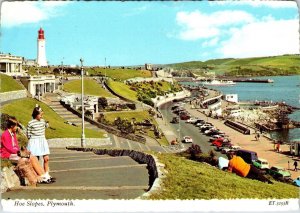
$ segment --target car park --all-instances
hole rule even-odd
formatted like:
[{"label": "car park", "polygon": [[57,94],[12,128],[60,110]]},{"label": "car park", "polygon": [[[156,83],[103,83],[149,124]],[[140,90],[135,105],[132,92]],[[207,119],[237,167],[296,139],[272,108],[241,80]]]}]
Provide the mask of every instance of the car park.
[{"label": "car park", "polygon": [[253,165],[258,168],[264,170],[269,169],[269,164],[267,160],[262,158],[259,158],[255,161],[253,161]]},{"label": "car park", "polygon": [[269,174],[275,178],[290,178],[291,176],[290,172],[286,171],[284,168],[277,166],[272,166],[268,171]]},{"label": "car park", "polygon": [[192,137],[188,136],[184,136],[182,142],[187,143],[193,143],[193,141]]}]

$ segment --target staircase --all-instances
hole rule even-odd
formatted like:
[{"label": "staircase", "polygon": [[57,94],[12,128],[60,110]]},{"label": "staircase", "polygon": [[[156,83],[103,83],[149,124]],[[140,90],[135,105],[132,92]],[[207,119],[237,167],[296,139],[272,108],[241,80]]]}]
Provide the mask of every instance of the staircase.
[{"label": "staircase", "polygon": [[[61,117],[67,121],[65,122],[69,122],[74,124],[77,126],[81,126],[82,124],[82,119],[76,115],[69,111],[64,107],[62,106],[58,100],[57,94],[53,93],[47,93],[44,98],[43,101],[51,108]],[[97,127],[93,125],[88,122],[85,122],[85,128],[91,129],[99,131],[100,129]]]}]

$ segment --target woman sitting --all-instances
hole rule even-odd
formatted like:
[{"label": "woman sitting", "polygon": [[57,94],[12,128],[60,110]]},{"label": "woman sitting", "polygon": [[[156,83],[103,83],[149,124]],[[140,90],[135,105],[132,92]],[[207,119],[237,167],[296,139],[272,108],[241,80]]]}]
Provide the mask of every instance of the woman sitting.
[{"label": "woman sitting", "polygon": [[[18,130],[18,122],[15,117],[10,117],[7,122],[7,129],[2,133],[1,138],[0,157],[3,159],[8,159],[12,161],[14,163],[18,163],[19,159],[18,153],[20,150],[17,139],[16,134]],[[39,179],[38,177],[39,183],[50,183],[53,181],[50,176],[46,174],[35,156],[29,155],[28,157],[31,164],[34,170],[39,177]]]}]

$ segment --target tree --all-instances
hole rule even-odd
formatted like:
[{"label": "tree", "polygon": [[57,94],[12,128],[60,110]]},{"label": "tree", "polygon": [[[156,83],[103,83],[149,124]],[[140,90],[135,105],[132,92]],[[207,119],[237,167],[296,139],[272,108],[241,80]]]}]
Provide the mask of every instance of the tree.
[{"label": "tree", "polygon": [[104,109],[108,106],[108,102],[106,98],[105,97],[101,97],[99,98],[98,99],[98,108],[100,109]]}]

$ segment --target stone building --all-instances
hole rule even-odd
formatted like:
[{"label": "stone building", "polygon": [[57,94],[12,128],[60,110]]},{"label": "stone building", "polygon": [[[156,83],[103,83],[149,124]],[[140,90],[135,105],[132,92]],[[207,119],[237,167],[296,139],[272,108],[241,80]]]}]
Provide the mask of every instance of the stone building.
[{"label": "stone building", "polygon": [[53,75],[41,75],[37,76],[31,76],[23,77],[20,79],[23,84],[32,96],[32,97],[36,97],[43,96],[46,92],[53,93],[56,89],[55,76]]},{"label": "stone building", "polygon": [[25,74],[22,69],[23,57],[18,56],[14,56],[10,54],[0,54],[0,72],[7,75],[12,76],[22,76]]}]

